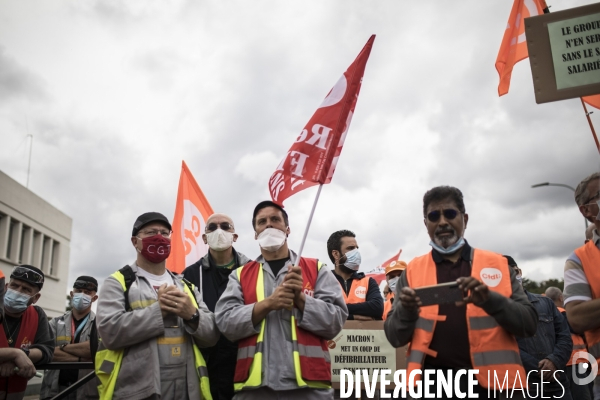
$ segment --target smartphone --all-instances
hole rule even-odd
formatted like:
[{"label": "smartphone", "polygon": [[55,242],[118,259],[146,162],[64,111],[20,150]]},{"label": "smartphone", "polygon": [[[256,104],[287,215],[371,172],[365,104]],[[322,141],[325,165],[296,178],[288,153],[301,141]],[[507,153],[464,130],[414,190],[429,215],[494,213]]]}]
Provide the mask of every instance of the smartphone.
[{"label": "smartphone", "polygon": [[414,288],[416,294],[420,299],[422,306],[435,305],[454,303],[458,301],[462,301],[464,297],[464,292],[458,288],[458,283],[454,281],[435,285]]}]

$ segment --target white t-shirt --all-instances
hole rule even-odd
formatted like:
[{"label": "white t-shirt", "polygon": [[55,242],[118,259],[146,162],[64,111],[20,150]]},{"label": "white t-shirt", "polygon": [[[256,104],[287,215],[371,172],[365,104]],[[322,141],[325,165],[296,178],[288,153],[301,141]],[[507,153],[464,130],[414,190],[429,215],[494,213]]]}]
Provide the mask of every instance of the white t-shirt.
[{"label": "white t-shirt", "polygon": [[172,285],[175,283],[171,276],[167,270],[161,275],[155,275],[148,272],[138,267],[138,275],[143,277],[147,279],[151,286],[157,291],[163,284]]}]

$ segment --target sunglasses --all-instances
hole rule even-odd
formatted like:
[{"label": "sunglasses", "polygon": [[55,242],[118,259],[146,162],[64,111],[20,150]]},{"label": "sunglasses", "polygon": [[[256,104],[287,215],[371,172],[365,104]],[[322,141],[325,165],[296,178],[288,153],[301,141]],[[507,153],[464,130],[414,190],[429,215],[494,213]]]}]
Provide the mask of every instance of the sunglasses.
[{"label": "sunglasses", "polygon": [[79,280],[74,282],[73,288],[76,289],[86,290],[93,291],[97,291],[97,286],[92,282],[91,282]]},{"label": "sunglasses", "polygon": [[35,271],[29,269],[21,266],[17,266],[13,268],[11,273],[11,277],[18,279],[24,280],[28,282],[39,284],[40,283],[44,283],[44,276]]},{"label": "sunglasses", "polygon": [[433,211],[428,214],[427,215],[427,219],[432,222],[436,222],[439,221],[442,214],[446,220],[452,220],[458,215],[458,211],[453,209],[445,209],[441,211],[437,210]]},{"label": "sunglasses", "polygon": [[223,222],[219,223],[211,223],[207,225],[206,230],[207,232],[211,232],[216,230],[220,227],[222,230],[227,231],[231,229],[233,229],[233,225],[228,222]]}]

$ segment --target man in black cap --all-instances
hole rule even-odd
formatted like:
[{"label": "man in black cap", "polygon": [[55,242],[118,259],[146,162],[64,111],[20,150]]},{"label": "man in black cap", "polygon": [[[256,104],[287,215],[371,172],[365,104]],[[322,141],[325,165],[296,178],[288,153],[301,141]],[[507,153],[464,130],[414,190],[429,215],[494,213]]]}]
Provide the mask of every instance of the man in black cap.
[{"label": "man in black cap", "polygon": [[[70,293],[71,301],[71,310],[61,316],[51,320],[50,325],[56,339],[56,346],[54,351],[53,362],[74,362],[91,361],[90,340],[92,336],[97,335],[95,327],[95,314],[91,309],[92,305],[98,298],[97,294],[98,286],[97,280],[90,276],[80,276],[76,280]],[[91,372],[91,370],[74,370],[51,370],[45,371],[40,394],[40,399],[50,399]],[[98,399],[97,387],[99,383],[94,378],[83,387],[68,396],[67,399]]]},{"label": "man in black cap", "polygon": [[[13,268],[4,298],[4,312],[3,327],[0,331],[0,348],[12,349],[12,352],[24,352],[34,365],[44,364],[51,361],[54,350],[54,337],[51,332],[46,315],[42,308],[34,305],[39,300],[44,281],[44,275],[42,271],[30,265],[20,265]],[[28,379],[17,374],[16,364],[11,361],[0,363],[0,398],[20,399],[24,397]]]},{"label": "man in black cap", "polygon": [[97,329],[101,339],[95,361],[96,373],[101,382],[100,398],[126,399],[159,398],[163,400],[210,398],[206,365],[198,347],[214,346],[219,337],[213,315],[202,301],[199,292],[179,276],[167,270],[165,264],[171,248],[171,224],[164,215],[154,212],[139,215],[133,226],[131,241],[137,253],[136,261],[113,274],[104,282],[97,310]]}]

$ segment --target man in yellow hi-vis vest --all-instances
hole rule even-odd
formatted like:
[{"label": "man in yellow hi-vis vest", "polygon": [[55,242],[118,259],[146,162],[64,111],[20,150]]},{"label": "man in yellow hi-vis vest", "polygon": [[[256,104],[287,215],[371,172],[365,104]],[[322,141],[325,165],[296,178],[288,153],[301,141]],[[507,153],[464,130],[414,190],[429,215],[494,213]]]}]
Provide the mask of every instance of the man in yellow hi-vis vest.
[{"label": "man in yellow hi-vis vest", "polygon": [[238,355],[234,379],[235,399],[288,399],[292,400],[319,399],[330,399],[334,396],[331,387],[331,369],[327,341],[339,334],[348,315],[339,284],[326,266],[317,260],[303,257],[299,258],[287,246],[287,236],[290,232],[288,216],[281,206],[270,201],[264,201],[256,205],[253,216],[253,226],[261,251],[261,256],[239,268],[229,276],[228,286],[216,305],[215,316],[220,331],[230,340],[238,340]]},{"label": "man in yellow hi-vis vest", "polygon": [[159,213],[151,212],[140,215],[134,224],[131,240],[137,252],[137,261],[111,275],[103,284],[96,317],[98,332],[101,340],[96,357],[96,372],[101,384],[99,388],[101,399],[135,399],[158,398],[164,400],[193,399],[211,399],[206,366],[198,347],[214,346],[219,337],[213,315],[201,300],[198,291],[165,268],[165,261],[170,252],[171,225],[166,217]]}]

